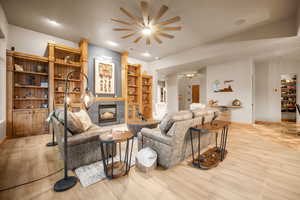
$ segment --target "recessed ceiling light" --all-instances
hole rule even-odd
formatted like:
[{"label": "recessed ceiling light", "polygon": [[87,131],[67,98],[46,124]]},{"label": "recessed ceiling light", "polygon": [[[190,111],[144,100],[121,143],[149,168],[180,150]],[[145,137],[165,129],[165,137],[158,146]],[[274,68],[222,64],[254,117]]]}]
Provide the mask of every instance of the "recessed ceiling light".
[{"label": "recessed ceiling light", "polygon": [[151,35],[152,31],[149,27],[146,27],[142,29],[142,34],[145,35]]},{"label": "recessed ceiling light", "polygon": [[150,57],[152,55],[150,53],[146,52],[142,54],[144,57]]},{"label": "recessed ceiling light", "polygon": [[185,74],[185,77],[190,78],[192,78],[196,75],[192,73],[188,74]]},{"label": "recessed ceiling light", "polygon": [[239,19],[235,21],[236,26],[237,25],[241,25],[247,22],[246,21],[245,19]]},{"label": "recessed ceiling light", "polygon": [[112,41],[107,41],[107,45],[108,44],[112,46],[118,46],[118,44]]},{"label": "recessed ceiling light", "polygon": [[47,20],[47,21],[50,25],[58,27],[62,25],[61,24],[54,20],[48,19]]}]

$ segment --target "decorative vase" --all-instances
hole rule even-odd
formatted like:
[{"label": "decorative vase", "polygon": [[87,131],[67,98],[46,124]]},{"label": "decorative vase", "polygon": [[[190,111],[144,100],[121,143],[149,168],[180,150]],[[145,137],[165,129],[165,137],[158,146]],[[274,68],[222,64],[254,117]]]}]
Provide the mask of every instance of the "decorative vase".
[{"label": "decorative vase", "polygon": [[232,105],[235,106],[241,106],[241,101],[237,99],[235,99],[234,101],[233,99]]}]

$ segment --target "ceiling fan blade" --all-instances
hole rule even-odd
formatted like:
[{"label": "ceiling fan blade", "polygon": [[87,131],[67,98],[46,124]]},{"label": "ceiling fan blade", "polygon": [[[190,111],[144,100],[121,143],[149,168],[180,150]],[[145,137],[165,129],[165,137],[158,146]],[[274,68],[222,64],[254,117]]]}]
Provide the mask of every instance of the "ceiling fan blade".
[{"label": "ceiling fan blade", "polygon": [[168,9],[169,8],[165,5],[162,5],[157,14],[153,19],[151,22],[151,24],[155,24],[155,22],[159,20],[165,13]]},{"label": "ceiling fan blade", "polygon": [[175,37],[172,35],[168,34],[158,31],[157,30],[156,34],[161,35],[161,36],[169,38],[169,39],[173,39]]},{"label": "ceiling fan blade", "polygon": [[140,36],[133,41],[134,43],[138,43],[143,37],[144,36]]},{"label": "ceiling fan blade", "polygon": [[144,1],[141,1],[141,8],[144,24],[146,26],[147,26],[149,22],[148,20],[149,18],[149,6],[148,2]]},{"label": "ceiling fan blade", "polygon": [[162,22],[158,24],[155,25],[157,26],[161,26],[166,25],[180,21],[182,19],[178,16],[171,18]]},{"label": "ceiling fan blade", "polygon": [[120,38],[124,39],[130,37],[136,34],[137,32],[138,31],[131,33],[125,35]]},{"label": "ceiling fan blade", "polygon": [[146,42],[147,45],[150,45],[151,44],[150,37],[147,37]]},{"label": "ceiling fan blade", "polygon": [[141,26],[143,26],[141,23],[140,19],[135,16],[129,12],[125,9],[121,7],[120,6],[120,10],[130,18],[137,24]]},{"label": "ceiling fan blade", "polygon": [[126,25],[133,25],[129,23],[121,20],[115,19],[112,18],[111,20],[115,22],[116,22]]},{"label": "ceiling fan blade", "polygon": [[159,37],[154,34],[153,36],[156,41],[160,44],[163,42],[159,39]]},{"label": "ceiling fan blade", "polygon": [[159,28],[159,30],[166,31],[178,31],[182,29],[182,27],[180,26],[176,26],[178,27],[163,27]]},{"label": "ceiling fan blade", "polygon": [[114,28],[113,31],[132,31],[134,29],[124,28]]}]

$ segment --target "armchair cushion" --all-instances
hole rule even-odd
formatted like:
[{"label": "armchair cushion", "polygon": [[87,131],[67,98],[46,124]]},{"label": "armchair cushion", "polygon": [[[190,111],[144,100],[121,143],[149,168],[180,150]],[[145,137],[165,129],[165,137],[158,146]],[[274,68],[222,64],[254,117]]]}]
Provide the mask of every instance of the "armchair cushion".
[{"label": "armchair cushion", "polygon": [[142,129],[140,134],[143,136],[147,137],[159,142],[163,143],[167,145],[171,145],[172,141],[172,138],[168,136],[167,136],[161,132],[160,128],[151,129],[147,128],[144,128]]},{"label": "armchair cushion", "polygon": [[180,121],[191,119],[193,118],[193,113],[189,111],[181,111],[171,114],[166,114],[162,120],[159,126],[160,129],[162,133],[167,134],[169,130],[175,122]]},{"label": "armchair cushion", "polygon": [[87,143],[94,141],[100,140],[99,139],[99,134],[98,134],[95,132],[88,134],[78,134],[71,137],[68,137],[68,146],[73,146],[82,144]]},{"label": "armchair cushion", "polygon": [[172,117],[173,121],[180,121],[192,119],[193,115],[191,111],[181,111],[177,112],[173,114],[172,113]]},{"label": "armchair cushion", "polygon": [[102,129],[98,126],[94,124],[92,124],[92,125],[87,131],[80,133],[82,134],[77,134],[70,137],[68,137],[68,145],[70,146],[79,145],[77,144],[82,144],[94,141],[99,141],[99,135],[109,132],[109,130],[100,130]]}]

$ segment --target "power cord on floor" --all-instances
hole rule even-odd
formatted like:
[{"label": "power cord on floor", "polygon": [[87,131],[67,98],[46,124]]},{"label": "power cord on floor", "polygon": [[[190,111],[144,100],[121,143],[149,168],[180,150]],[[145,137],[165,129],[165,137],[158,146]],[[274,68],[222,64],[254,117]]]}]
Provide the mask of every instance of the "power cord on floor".
[{"label": "power cord on floor", "polygon": [[33,183],[34,182],[36,182],[49,177],[54,175],[58,173],[64,169],[65,168],[62,168],[46,176],[42,177],[38,179],[33,180],[28,182],[16,185],[5,188],[0,188],[0,192],[6,191],[9,190],[22,186]]}]

